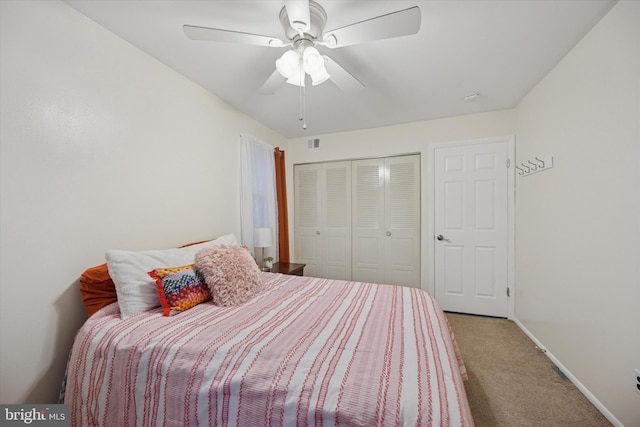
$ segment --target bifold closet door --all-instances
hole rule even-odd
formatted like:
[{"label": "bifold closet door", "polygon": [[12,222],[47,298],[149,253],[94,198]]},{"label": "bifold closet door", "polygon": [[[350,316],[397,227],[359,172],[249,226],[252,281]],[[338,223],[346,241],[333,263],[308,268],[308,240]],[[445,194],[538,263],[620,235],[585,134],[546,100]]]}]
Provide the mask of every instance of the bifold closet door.
[{"label": "bifold closet door", "polygon": [[418,155],[387,158],[385,164],[386,177],[385,182],[385,278],[387,283],[421,288],[420,277],[420,159]]},{"label": "bifold closet door", "polygon": [[323,266],[322,277],[333,279],[350,280],[352,276],[351,229],[351,161],[322,164],[322,216],[321,247]]},{"label": "bifold closet door", "polygon": [[416,287],[420,287],[420,157],[416,155],[352,161],[352,204],[353,280],[378,283],[385,283]]},{"label": "bifold closet door", "polygon": [[352,161],[352,198],[353,214],[352,229],[353,260],[352,279],[356,281],[374,283],[385,283],[384,260],[385,251],[384,242],[385,211],[384,207],[385,201],[384,193],[385,183],[385,159],[367,159]]},{"label": "bifold closet door", "polygon": [[305,276],[320,277],[321,261],[321,242],[320,238],[321,232],[321,165],[317,164],[309,165],[295,165],[294,170],[294,201],[295,205],[294,224],[295,261],[306,264],[305,269]]},{"label": "bifold closet door", "polygon": [[325,278],[351,280],[351,162],[333,162],[322,164],[296,165],[294,169],[295,205],[295,261],[306,264],[305,275]]}]

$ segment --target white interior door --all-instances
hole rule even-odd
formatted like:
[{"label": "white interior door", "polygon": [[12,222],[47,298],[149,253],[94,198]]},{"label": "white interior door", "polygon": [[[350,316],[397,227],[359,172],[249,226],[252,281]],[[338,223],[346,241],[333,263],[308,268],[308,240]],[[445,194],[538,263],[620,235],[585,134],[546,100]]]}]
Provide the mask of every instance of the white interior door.
[{"label": "white interior door", "polygon": [[420,155],[389,157],[385,161],[385,257],[385,283],[395,284],[420,288]]},{"label": "white interior door", "polygon": [[436,298],[444,310],[502,317],[507,317],[508,309],[507,289],[508,285],[509,248],[509,204],[508,165],[509,141],[502,141],[440,147],[434,150],[434,247],[435,288]]}]

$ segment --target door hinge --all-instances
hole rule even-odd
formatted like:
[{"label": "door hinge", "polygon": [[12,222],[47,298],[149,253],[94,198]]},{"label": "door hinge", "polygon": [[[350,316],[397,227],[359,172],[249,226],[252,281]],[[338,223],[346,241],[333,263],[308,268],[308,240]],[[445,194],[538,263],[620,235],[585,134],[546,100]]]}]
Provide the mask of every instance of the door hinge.
[{"label": "door hinge", "polygon": [[508,157],[506,162],[507,164],[507,168],[511,167],[510,166],[510,160]]},{"label": "door hinge", "polygon": [[506,294],[507,292],[507,297],[510,297],[510,289],[511,288],[507,287],[507,291]]}]

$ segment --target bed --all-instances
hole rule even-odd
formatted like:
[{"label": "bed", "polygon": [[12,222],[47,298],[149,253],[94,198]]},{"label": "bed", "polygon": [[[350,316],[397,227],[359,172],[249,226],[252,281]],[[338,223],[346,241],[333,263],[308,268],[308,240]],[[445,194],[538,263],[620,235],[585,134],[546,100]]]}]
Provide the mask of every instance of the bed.
[{"label": "bed", "polygon": [[163,316],[163,307],[157,307],[123,319],[117,301],[97,310],[86,322],[77,334],[69,361],[65,397],[73,426],[388,426],[472,426],[473,422],[463,384],[466,374],[462,358],[444,313],[430,295],[420,289],[259,272],[262,286],[259,292],[242,304],[224,307],[209,301],[198,304],[174,316]]}]

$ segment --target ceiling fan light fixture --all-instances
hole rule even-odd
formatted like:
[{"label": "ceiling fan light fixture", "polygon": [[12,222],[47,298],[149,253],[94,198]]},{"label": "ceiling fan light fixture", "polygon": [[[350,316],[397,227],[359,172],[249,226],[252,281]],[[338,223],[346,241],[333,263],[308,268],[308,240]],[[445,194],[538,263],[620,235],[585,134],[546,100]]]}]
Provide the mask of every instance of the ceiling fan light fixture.
[{"label": "ceiling fan light fixture", "polygon": [[307,74],[312,74],[323,68],[324,68],[324,60],[317,49],[311,46],[305,48],[302,54],[302,60],[304,69]]},{"label": "ceiling fan light fixture", "polygon": [[315,47],[309,46],[304,49],[302,56],[302,63],[304,71],[311,76],[313,85],[319,85],[330,78],[325,66],[325,60],[324,58]]},{"label": "ceiling fan light fixture", "polygon": [[289,79],[296,74],[300,74],[298,72],[300,60],[300,56],[296,51],[292,50],[287,50],[275,63],[277,71],[285,78]]},{"label": "ceiling fan light fixture", "polygon": [[312,85],[315,86],[320,84],[326,81],[330,78],[330,76],[326,69],[323,66],[322,68],[319,72],[312,74],[311,75],[312,81]]},{"label": "ceiling fan light fixture", "polygon": [[309,74],[312,80],[312,85],[316,86],[331,78],[325,66],[325,59],[314,46],[307,46],[300,54],[298,50],[290,50],[284,53],[280,58],[276,60],[276,68],[281,75],[287,79],[286,82],[293,85],[303,87],[305,86],[306,74]]},{"label": "ceiling fan light fixture", "polygon": [[321,62],[322,60],[322,65],[318,69],[312,73],[310,73],[312,80],[312,84],[315,86],[320,84],[328,80],[332,76],[328,72],[326,68],[326,60],[324,56],[320,56]]}]

